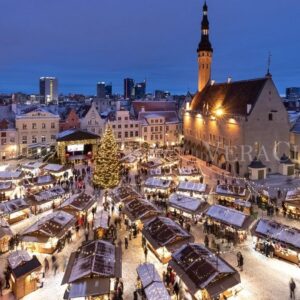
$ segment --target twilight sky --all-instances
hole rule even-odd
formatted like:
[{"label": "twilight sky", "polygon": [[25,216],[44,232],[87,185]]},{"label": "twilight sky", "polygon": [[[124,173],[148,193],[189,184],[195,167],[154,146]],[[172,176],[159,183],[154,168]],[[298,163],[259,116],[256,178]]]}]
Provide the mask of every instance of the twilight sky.
[{"label": "twilight sky", "polygon": [[[40,76],[57,76],[59,80],[59,92],[95,94],[96,81],[112,82],[114,92],[123,92],[123,77],[131,77],[140,82],[146,78],[148,82],[147,91],[152,92],[156,89],[169,90],[173,93],[185,93],[188,89],[193,93],[197,87],[197,73],[196,50],[200,37],[200,28],[203,0],[50,0],[46,1],[28,0],[0,0],[0,93],[22,91],[30,93],[38,93],[38,80]],[[266,74],[268,51],[272,52],[271,72],[281,94],[285,92],[285,86],[300,86],[300,0],[208,0],[211,41],[214,49],[213,70],[212,78],[219,82],[225,81],[228,76],[232,76],[233,80],[261,77]]]}]

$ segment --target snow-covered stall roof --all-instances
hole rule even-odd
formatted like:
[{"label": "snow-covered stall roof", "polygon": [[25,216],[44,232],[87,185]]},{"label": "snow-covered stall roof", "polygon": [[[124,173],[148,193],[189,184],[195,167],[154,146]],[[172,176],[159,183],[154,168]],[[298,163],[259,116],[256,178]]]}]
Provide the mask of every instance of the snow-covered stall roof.
[{"label": "snow-covered stall roof", "polygon": [[24,199],[20,198],[19,199],[15,199],[0,203],[0,215],[5,214],[11,214],[18,211],[28,208],[29,208],[29,205]]},{"label": "snow-covered stall roof", "polygon": [[246,191],[245,187],[237,185],[217,185],[215,191],[217,194],[237,196],[246,196]]},{"label": "snow-covered stall roof", "polygon": [[205,193],[206,189],[207,189],[207,185],[202,183],[191,182],[187,181],[181,181],[178,186],[177,189],[181,191],[185,191],[189,192],[190,191],[200,193]]},{"label": "snow-covered stall roof", "polygon": [[64,171],[68,169],[71,169],[67,167],[59,164],[48,164],[42,168],[44,169],[44,170],[49,172],[58,173]]},{"label": "snow-covered stall roof", "polygon": [[168,189],[170,187],[171,183],[171,181],[169,180],[160,179],[160,178],[151,177],[147,179],[144,184],[146,187],[155,188],[164,189]]},{"label": "snow-covered stall roof", "polygon": [[102,211],[96,213],[95,216],[94,220],[94,224],[93,228],[94,230],[100,228],[108,229],[108,221],[109,215],[107,211],[102,210]]},{"label": "snow-covered stall roof", "polygon": [[1,218],[0,221],[0,238],[4,237],[5,236],[13,236],[13,234],[12,230],[11,230],[9,225],[6,220],[5,220]]},{"label": "snow-covered stall roof", "polygon": [[149,175],[152,176],[160,176],[162,173],[162,171],[160,167],[158,168],[154,168],[149,170]]},{"label": "snow-covered stall roof", "polygon": [[13,183],[9,181],[5,181],[7,182],[0,182],[0,192],[8,191],[11,190],[15,188],[15,184],[14,186]]},{"label": "snow-covered stall roof", "polygon": [[33,195],[35,201],[40,202],[50,201],[51,200],[62,196],[66,193],[64,189],[63,188],[59,186],[55,186],[55,187],[37,193]]},{"label": "snow-covered stall roof", "polygon": [[[191,243],[184,245],[173,254],[172,255],[172,260],[170,264],[180,276],[189,289],[192,294],[195,294],[198,290],[205,289],[209,292],[213,290],[211,285],[217,284],[221,290],[219,294],[225,291],[229,288],[232,287],[240,282],[240,278],[238,272],[226,262],[201,244]],[[225,285],[224,279],[227,277],[233,279]],[[215,295],[209,294],[213,296]]]},{"label": "snow-covered stall roof", "polygon": [[148,162],[143,162],[142,165],[143,167],[150,168],[155,168],[163,164],[163,163],[162,159],[158,158],[153,159],[146,161]]},{"label": "snow-covered stall roof", "polygon": [[78,193],[80,194],[75,194],[70,197],[63,202],[59,207],[61,209],[65,209],[70,208],[68,209],[79,211],[85,211],[89,209],[96,201],[96,198],[91,196],[85,193]]},{"label": "snow-covered stall roof", "polygon": [[111,196],[115,203],[117,203],[133,199],[138,198],[142,198],[142,197],[132,186],[128,185],[123,185],[121,186],[116,188],[111,191],[109,195]]},{"label": "snow-covered stall roof", "polygon": [[63,282],[73,283],[79,280],[84,279],[89,279],[86,277],[92,277],[90,276],[109,278],[120,277],[120,260],[118,256],[117,250],[115,246],[108,242],[103,240],[95,240],[87,243],[80,247],[75,253],[74,259],[69,261],[67,268],[69,271],[68,278],[64,278]]},{"label": "snow-covered stall roof", "polygon": [[24,176],[23,175],[22,171],[0,171],[0,180],[9,180],[20,179]]},{"label": "snow-covered stall roof", "polygon": [[137,272],[140,279],[146,295],[147,299],[148,300],[169,300],[171,299],[166,288],[153,264],[147,263],[146,263],[139,265],[137,268]]},{"label": "snow-covered stall roof", "polygon": [[264,237],[268,239],[274,240],[282,243],[285,244],[291,245],[291,246],[299,251],[300,249],[300,230],[296,228],[287,226],[272,220],[262,219],[260,219],[257,223],[253,231],[255,235],[263,236]]},{"label": "snow-covered stall roof", "polygon": [[231,225],[238,228],[244,228],[247,224],[248,226],[247,221],[249,217],[243,213],[234,209],[233,209],[219,205],[214,205],[209,208],[205,214],[207,216],[227,225]]},{"label": "snow-covered stall roof", "polygon": [[178,172],[180,176],[188,176],[200,174],[200,170],[198,168],[190,166],[185,166],[183,167],[178,169]]},{"label": "snow-covered stall roof", "polygon": [[29,169],[31,170],[43,168],[42,167],[46,164],[38,161],[31,161],[33,162],[29,162],[22,164],[21,168],[22,167],[24,169]]},{"label": "snow-covered stall roof", "polygon": [[12,252],[8,257],[8,263],[12,269],[18,268],[17,267],[25,262],[27,262],[31,260],[32,258],[29,253],[25,250],[19,250]]},{"label": "snow-covered stall roof", "polygon": [[201,199],[186,196],[179,194],[174,193],[170,195],[169,200],[169,205],[174,208],[175,208],[192,213],[196,213],[203,209],[205,209],[207,206],[205,201]]},{"label": "snow-covered stall roof", "polygon": [[177,223],[171,219],[164,217],[158,216],[153,219],[145,223],[142,231],[144,235],[151,244],[153,248],[157,249],[163,246],[171,249],[173,244],[182,242],[186,241],[190,241],[193,237],[186,231]]},{"label": "snow-covered stall roof", "polygon": [[22,238],[32,235],[39,235],[47,237],[58,237],[63,236],[64,232],[70,228],[76,221],[75,217],[67,212],[61,211],[56,211],[44,217],[39,220],[22,232]]},{"label": "snow-covered stall roof", "polygon": [[158,215],[161,213],[157,208],[155,205],[148,201],[143,199],[133,199],[125,204],[124,211],[131,221],[143,220],[150,217]]}]

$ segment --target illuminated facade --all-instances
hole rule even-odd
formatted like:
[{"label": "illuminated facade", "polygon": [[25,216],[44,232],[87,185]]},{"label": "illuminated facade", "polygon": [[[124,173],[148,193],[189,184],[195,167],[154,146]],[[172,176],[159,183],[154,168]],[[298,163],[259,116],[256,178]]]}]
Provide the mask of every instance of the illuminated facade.
[{"label": "illuminated facade", "polygon": [[248,171],[248,166],[256,155],[267,167],[269,172],[279,172],[280,158],[284,153],[289,154],[288,144],[289,140],[289,126],[288,115],[282,103],[281,98],[269,73],[265,77],[257,79],[233,82],[229,80],[224,83],[217,84],[210,80],[210,70],[212,54],[212,48],[209,40],[208,29],[207,8],[206,3],[203,8],[202,37],[198,47],[199,79],[198,91],[194,96],[191,102],[187,103],[184,115],[184,127],[185,147],[186,151],[202,159],[210,162],[236,175],[244,176]]}]

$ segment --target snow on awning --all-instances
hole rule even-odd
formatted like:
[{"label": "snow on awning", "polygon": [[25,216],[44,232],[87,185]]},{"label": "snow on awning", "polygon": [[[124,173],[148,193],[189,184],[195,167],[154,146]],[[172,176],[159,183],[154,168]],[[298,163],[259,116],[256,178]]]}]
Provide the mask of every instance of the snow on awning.
[{"label": "snow on awning", "polygon": [[153,264],[147,263],[146,263],[139,265],[137,269],[137,272],[140,279],[146,295],[147,299],[148,300],[167,300],[171,299],[166,288]]},{"label": "snow on awning", "polygon": [[205,214],[209,217],[214,219],[222,223],[236,227],[241,229],[244,228],[247,222],[246,222],[248,218],[245,214],[239,211],[226,207],[219,205],[212,205]]},{"label": "snow on awning", "polygon": [[206,202],[197,198],[190,197],[179,194],[174,193],[170,195],[169,199],[169,203],[170,207],[171,207],[186,211],[190,213],[196,213],[203,209],[207,208]]},{"label": "snow on awning", "polygon": [[158,178],[151,177],[147,179],[144,184],[146,187],[155,188],[168,189],[170,187],[171,183],[171,181],[170,180],[166,180]]},{"label": "snow on awning", "polygon": [[296,228],[287,226],[283,224],[276,222],[272,220],[262,219],[260,219],[255,226],[253,232],[255,235],[262,236],[267,239],[269,239],[280,242],[284,244],[287,244],[291,246],[298,251],[300,250],[300,230]]},{"label": "snow on awning", "polygon": [[201,193],[205,193],[206,189],[207,189],[207,185],[205,184],[193,182],[185,181],[181,181],[178,186],[177,189],[183,191],[189,191]]}]

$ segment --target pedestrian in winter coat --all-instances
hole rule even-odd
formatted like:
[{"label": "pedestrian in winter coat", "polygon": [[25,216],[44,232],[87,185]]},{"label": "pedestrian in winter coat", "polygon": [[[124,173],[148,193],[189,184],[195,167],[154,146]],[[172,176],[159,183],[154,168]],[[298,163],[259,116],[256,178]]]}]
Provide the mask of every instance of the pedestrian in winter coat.
[{"label": "pedestrian in winter coat", "polygon": [[124,240],[125,242],[125,249],[128,249],[128,240],[127,235]]},{"label": "pedestrian in winter coat", "polygon": [[147,262],[147,257],[148,251],[147,246],[145,246],[144,251],[145,258],[145,262]]},{"label": "pedestrian in winter coat", "polygon": [[47,273],[49,269],[49,260],[48,262],[47,258],[45,258],[44,263],[45,274],[46,273]]},{"label": "pedestrian in winter coat", "polygon": [[240,267],[240,260],[241,252],[238,252],[236,256],[237,256],[237,267]]},{"label": "pedestrian in winter coat", "polygon": [[294,278],[291,278],[289,283],[290,293],[290,299],[295,299],[295,293],[296,285],[293,279]]},{"label": "pedestrian in winter coat", "polygon": [[208,235],[205,235],[204,244],[205,242],[205,247],[208,248],[209,246],[209,240]]},{"label": "pedestrian in winter coat", "polygon": [[244,259],[242,254],[240,254],[239,259],[239,266],[241,271],[243,271],[243,269]]}]

